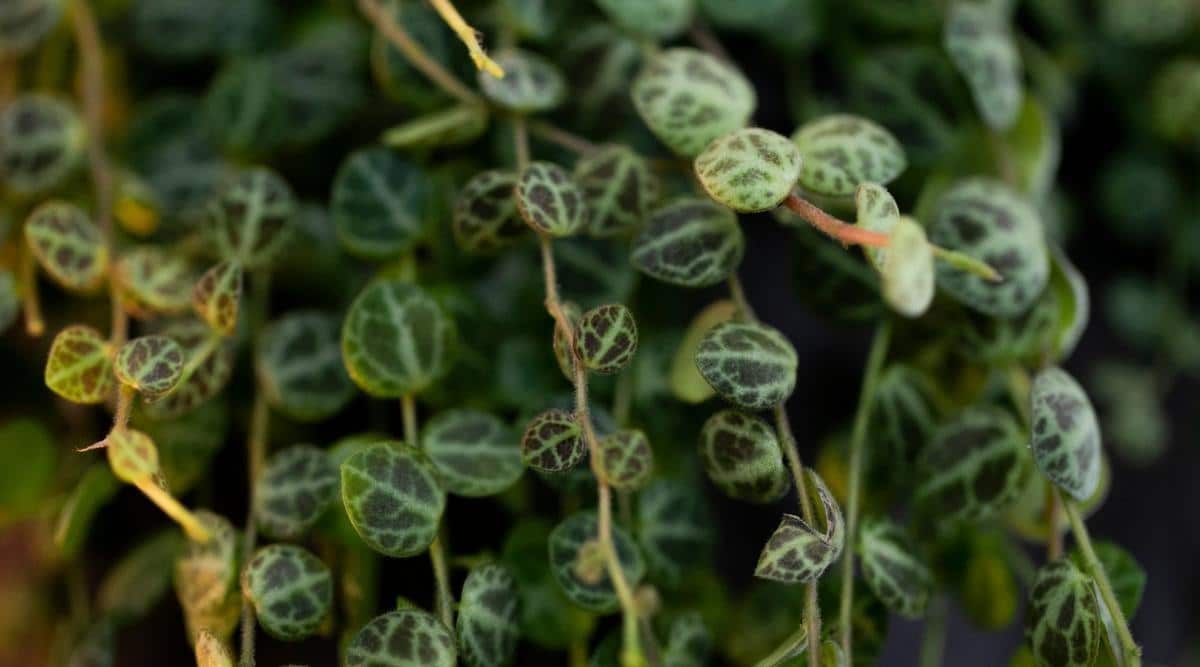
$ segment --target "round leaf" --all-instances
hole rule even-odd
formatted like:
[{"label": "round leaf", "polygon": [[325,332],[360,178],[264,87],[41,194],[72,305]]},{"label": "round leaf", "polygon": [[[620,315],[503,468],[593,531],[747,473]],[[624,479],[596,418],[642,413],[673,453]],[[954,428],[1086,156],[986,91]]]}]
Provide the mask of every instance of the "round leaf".
[{"label": "round leaf", "polygon": [[704,287],[714,285],[727,279],[741,262],[744,251],[744,238],[736,217],[731,211],[710,201],[696,198],[684,198],[672,202],[654,211],[634,240],[631,256],[632,264],[644,273],[659,280],[684,287]]},{"label": "round leaf", "polygon": [[292,418],[304,421],[317,421],[329,418],[343,408],[354,395],[354,388],[342,360],[339,339],[339,322],[334,316],[314,311],[292,312],[268,325],[260,335],[257,349],[256,371],[260,387],[269,403]]},{"label": "round leaf", "polygon": [[543,472],[563,472],[575,467],[588,455],[581,428],[573,414],[563,410],[553,409],[543,412],[530,421],[521,439],[521,456],[526,465]]},{"label": "round leaf", "polygon": [[41,205],[31,213],[24,227],[25,240],[31,252],[49,276],[66,289],[82,292],[89,292],[100,286],[107,274],[109,255],[99,230],[79,207],[68,202],[52,201]]},{"label": "round leaf", "polygon": [[1079,570],[1068,558],[1049,562],[1039,569],[1029,593],[1029,609],[1026,616],[1025,635],[1039,664],[1067,667],[1083,667],[1093,665],[1100,653],[1103,628],[1092,579]]},{"label": "round leaf", "polygon": [[497,78],[481,70],[477,73],[479,85],[486,97],[504,109],[521,114],[547,111],[559,106],[565,97],[567,90],[565,78],[557,66],[540,56],[526,51],[508,49],[499,52],[493,56],[494,61],[505,71],[504,78]]},{"label": "round leaf", "polygon": [[588,233],[593,236],[604,237],[619,235],[633,230],[642,223],[659,192],[659,183],[646,160],[629,148],[621,145],[609,145],[587,154],[576,163],[573,179],[581,188],[589,208]]},{"label": "round leaf", "polygon": [[311,445],[302,444],[289,447],[274,454],[268,462],[256,481],[253,497],[255,517],[264,534],[275,539],[297,539],[310,529],[333,502],[338,490],[339,479],[338,470],[326,452]]},{"label": "round leaf", "polygon": [[637,326],[632,314],[623,304],[610,304],[597,307],[587,311],[580,318],[575,339],[575,353],[588,369],[603,374],[610,374],[618,372],[628,365],[636,352],[638,343]]},{"label": "round leaf", "polygon": [[185,256],[154,246],[139,246],[121,255],[113,267],[112,278],[122,302],[122,306],[134,316],[148,318],[157,315],[177,315],[186,312],[191,306],[192,289],[197,281],[197,275]]},{"label": "round leaf", "polygon": [[137,390],[150,401],[172,389],[178,382],[182,373],[185,356],[183,348],[175,341],[167,336],[157,335],[150,335],[129,340],[118,353],[114,367],[116,378],[123,384]]},{"label": "round leaf", "polygon": [[212,231],[218,251],[225,259],[237,261],[250,268],[256,268],[270,264],[292,239],[292,220],[296,207],[291,189],[285,181],[272,171],[264,168],[254,168],[240,172],[223,185],[209,207]]},{"label": "round leaf", "polygon": [[889,131],[869,119],[847,114],[835,114],[816,119],[800,127],[791,137],[801,153],[802,164],[799,180],[801,186],[818,194],[841,197],[850,196],[861,183],[868,182],[884,185],[898,177],[908,165],[902,146]]},{"label": "round leaf", "polygon": [[602,452],[606,479],[613,488],[625,491],[636,490],[645,484],[653,471],[653,453],[648,439],[642,431],[633,429],[624,429],[602,438],[599,445]]},{"label": "round leaf", "polygon": [[342,499],[351,524],[368,546],[388,556],[403,557],[418,554],[425,550],[434,540],[445,505],[445,493],[439,485],[434,469],[420,451],[400,442],[381,442],[352,455],[341,464],[341,483]]},{"label": "round leaf", "polygon": [[645,557],[650,575],[668,587],[676,587],[688,572],[710,563],[714,538],[714,524],[700,488],[692,484],[670,479],[661,479],[653,482],[639,493],[637,500],[637,541]]},{"label": "round leaf", "polygon": [[115,382],[108,343],[97,330],[84,325],[72,325],[59,332],[55,337],[48,355],[44,376],[45,385],[60,396],[75,403],[88,404],[98,404],[107,399],[115,387]]},{"label": "round leaf", "polygon": [[294,545],[270,545],[256,550],[242,573],[242,592],[254,607],[258,622],[268,634],[280,640],[295,641],[313,635],[332,606],[332,579],[329,569],[321,560],[305,549]]},{"label": "round leaf", "polygon": [[115,429],[107,436],[105,448],[110,467],[117,478],[125,483],[136,484],[152,480],[160,474],[158,453],[154,442],[142,432],[126,428]]},{"label": "round leaf", "polygon": [[995,5],[984,3],[955,3],[947,9],[944,37],[944,45],[952,61],[967,81],[979,111],[986,124],[993,129],[1007,129],[1015,122],[1020,111],[1023,95],[1021,58],[1003,9]]},{"label": "round leaf", "polygon": [[485,253],[492,252],[507,245],[524,234],[528,230],[522,218],[518,215],[514,195],[517,179],[513,173],[501,170],[489,170],[480,173],[471,178],[458,193],[453,208],[453,233],[459,246],[469,252]]},{"label": "round leaf", "polygon": [[524,220],[537,231],[557,237],[571,236],[583,230],[588,221],[588,210],[581,190],[564,169],[555,164],[547,162],[533,162],[520,175],[515,192],[517,209]]},{"label": "round leaf", "polygon": [[651,131],[675,153],[688,158],[698,155],[713,139],[744,126],[748,122],[757,102],[753,87],[740,72],[728,64],[700,50],[689,48],[675,48],[662,51],[649,60],[633,81],[631,95],[637,111]]},{"label": "round leaf", "polygon": [[56,187],[63,183],[79,163],[85,147],[85,133],[83,125],[74,109],[56,98],[37,94],[20,96],[0,111],[0,181],[8,188],[20,194],[38,194]]},{"label": "round leaf", "polygon": [[710,417],[701,428],[700,456],[709,478],[728,496],[749,502],[764,503],[774,502],[784,495],[789,487],[789,476],[775,432],[767,423],[752,415],[735,410],[723,410]]},{"label": "round leaf", "polygon": [[759,128],[746,128],[731,132],[712,141],[695,159],[695,172],[701,184],[713,199],[725,206],[739,212],[754,212],[772,209],[780,205],[792,190],[800,174],[801,156],[795,144],[779,134]]},{"label": "round leaf", "polygon": [[695,9],[695,0],[596,0],[596,4],[602,9],[617,26],[636,35],[656,41],[666,40],[680,35],[690,25]]},{"label": "round leaf", "polygon": [[437,302],[419,287],[399,280],[384,279],[371,283],[351,304],[342,331],[341,345],[343,360],[351,378],[366,392],[376,397],[397,398],[406,394],[419,393],[447,373],[452,362],[452,353],[457,340],[457,333],[453,322]]},{"label": "round leaf", "polygon": [[1101,455],[1100,432],[1095,412],[1085,392],[1075,379],[1058,367],[1043,369],[1034,379],[1030,392],[1032,433],[1031,444],[1034,459],[1041,471],[1060,488],[1077,500],[1084,501],[1092,495],[1099,485],[1101,474]]},{"label": "round leaf", "polygon": [[795,386],[798,361],[795,349],[779,331],[761,324],[731,321],[715,325],[705,336],[696,352],[696,365],[704,379],[724,398],[746,409],[763,410],[782,403],[792,392]]},{"label": "round leaf", "polygon": [[463,586],[456,624],[457,643],[462,662],[469,667],[500,667],[509,661],[515,650],[519,632],[518,622],[519,596],[516,579],[506,566],[498,564],[487,564],[472,569],[468,574]]},{"label": "round leaf", "polygon": [[755,572],[756,577],[790,584],[803,583],[815,580],[822,576],[826,568],[840,557],[845,537],[843,520],[840,508],[821,478],[814,471],[805,469],[804,473],[807,480],[806,488],[815,511],[816,525],[811,526],[801,518],[785,513],[779,526],[769,539],[761,552]]},{"label": "round leaf", "polygon": [[890,611],[909,619],[917,619],[924,615],[933,587],[933,575],[927,565],[918,558],[914,545],[902,528],[889,518],[880,517],[864,521],[859,537],[863,573],[866,583]]},{"label": "round leaf", "polygon": [[[548,543],[551,570],[555,579],[571,601],[583,608],[599,613],[607,613],[615,610],[620,602],[609,578],[598,536],[598,521],[594,512],[579,512],[562,521],[550,534]],[[613,525],[610,529],[620,565],[628,583],[635,587],[644,574],[645,564],[635,544],[622,527]]]},{"label": "round leaf", "polygon": [[492,415],[478,411],[462,409],[440,413],[428,422],[421,435],[422,448],[429,457],[447,491],[458,495],[472,497],[495,495],[512,486],[521,476],[524,469],[519,446],[512,429]]},{"label": "round leaf", "polygon": [[198,316],[217,334],[226,337],[231,336],[237,327],[240,306],[243,290],[244,270],[236,260],[226,260],[217,264],[204,273],[194,286],[192,293],[192,305]]},{"label": "round leaf", "polygon": [[339,240],[349,252],[373,259],[382,259],[397,255],[410,248],[422,232],[422,220],[429,206],[430,194],[429,178],[420,167],[387,149],[375,147],[356,151],[347,157],[335,176],[330,207]]},{"label": "round leaf", "polygon": [[449,629],[432,615],[418,609],[411,608],[386,613],[373,619],[357,633],[346,648],[345,661],[347,667],[455,667],[458,658],[454,640]]},{"label": "round leaf", "polygon": [[933,301],[935,282],[933,253],[922,226],[910,218],[902,217],[892,230],[889,243],[881,267],[882,284],[881,288],[885,301],[897,312],[907,317],[914,318],[923,315]]}]

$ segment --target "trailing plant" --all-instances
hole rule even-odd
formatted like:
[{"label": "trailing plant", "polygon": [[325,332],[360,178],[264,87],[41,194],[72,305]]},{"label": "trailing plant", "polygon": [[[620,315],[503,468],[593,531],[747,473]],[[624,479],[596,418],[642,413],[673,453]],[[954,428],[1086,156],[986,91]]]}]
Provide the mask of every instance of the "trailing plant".
[{"label": "trailing plant", "polygon": [[[875,664],[891,615],[925,622],[920,665],[940,665],[949,608],[991,631],[1009,627],[1023,606],[1024,643],[1013,642],[1014,664],[1140,666],[1142,650],[1130,627],[1147,577],[1129,551],[1092,538],[1085,521],[1117,483],[1088,390],[1065,368],[1089,321],[1089,290],[1055,226],[1056,173],[1073,82],[1060,47],[1074,38],[1079,16],[1028,3],[1038,42],[1019,27],[1013,1],[848,2],[848,16],[815,1],[599,0],[592,2],[363,0],[304,4],[181,0],[17,0],[0,8],[0,321],[16,350],[45,349],[42,373],[61,419],[9,418],[0,428],[7,480],[3,520],[49,533],[47,580],[68,593],[45,663],[118,665],[118,639],[165,610],[159,602],[173,588],[197,665],[219,667],[284,659],[353,667],[534,664],[655,667]],[[825,387],[813,352],[790,325],[792,286],[810,313],[873,330],[847,429],[820,443],[791,423]],[[1151,337],[1188,373],[1200,365],[1177,268],[1160,288],[1122,280],[1111,298],[1126,327]],[[1106,365],[1095,383],[1123,452],[1160,421],[1161,371]],[[1180,60],[1161,73],[1152,102],[1157,133],[1193,145],[1200,69]],[[1180,193],[1163,161],[1137,154],[1106,169],[1111,191],[1156,189],[1164,211]],[[1165,23],[1140,23],[1132,1],[1103,2],[1102,32],[1117,41],[1168,41]],[[128,536],[118,522],[141,509],[116,497],[131,485],[179,527]],[[769,284],[764,234],[795,249],[793,286]],[[831,77],[759,67],[779,59],[819,63]],[[117,527],[124,556],[110,564],[98,537]],[[21,387],[22,398],[45,412],[47,392]],[[782,88],[795,123],[774,112]],[[1185,3],[1147,2],[1168,15]]]}]

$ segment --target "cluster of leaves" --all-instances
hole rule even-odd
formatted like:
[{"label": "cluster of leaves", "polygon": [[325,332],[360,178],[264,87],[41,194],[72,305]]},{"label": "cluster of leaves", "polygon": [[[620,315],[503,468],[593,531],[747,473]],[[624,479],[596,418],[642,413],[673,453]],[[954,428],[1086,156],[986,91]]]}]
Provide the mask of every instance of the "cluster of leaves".
[{"label": "cluster of leaves", "polygon": [[[141,621],[173,585],[200,667],[232,666],[237,624],[242,665],[253,664],[256,629],[281,643],[325,636],[345,665],[501,667],[564,651],[576,665],[698,667],[721,658],[736,664],[872,665],[892,614],[940,628],[949,597],[987,630],[1013,624],[1022,587],[1028,596],[1017,665],[1139,665],[1140,651],[1129,632],[1146,576],[1124,548],[1091,540],[1083,523],[1113,483],[1099,422],[1085,389],[1063,368],[1089,321],[1089,287],[1063,250],[1070,227],[1056,183],[1062,123],[1074,113],[1073,49],[1118,44],[1133,52],[1176,44],[1197,19],[1189,2],[1105,0],[1096,28],[1074,3],[957,0],[946,3],[852,0],[847,14],[814,0],[598,0],[594,2],[365,0],[292,6],[261,0],[18,0],[0,7],[0,329],[23,319],[31,337],[50,324],[44,385],[65,402],[110,408],[112,428],[88,437],[108,460],[69,464],[43,424],[21,419],[0,427],[8,473],[3,518],[51,523],[56,564],[77,576],[121,482],[135,487],[181,527],[146,537],[105,575],[92,605],[85,580],[53,646],[63,664],[114,664],[117,631]],[[804,463],[785,406],[799,385],[817,385],[789,337],[757,316],[737,277],[748,257],[743,226],[782,224],[797,250],[795,288],[817,315],[876,328],[852,428]],[[1155,240],[1144,227],[1189,208],[1168,151],[1195,152],[1200,108],[1200,64],[1178,59],[1155,77],[1145,119],[1165,144],[1121,157],[1100,173],[1118,233],[1137,244]],[[1181,284],[1200,243],[1173,243],[1172,274],[1157,283],[1121,278],[1104,295],[1118,332],[1188,373],[1200,368],[1200,326],[1188,315]],[[1170,386],[1160,371],[1110,364],[1094,379],[1120,452],[1146,462],[1166,438],[1158,403]],[[716,532],[708,490],[736,500],[741,514],[796,501],[761,545],[750,589],[734,594],[711,559]],[[828,58],[836,86],[765,69],[754,78],[785,85],[796,121],[789,135],[753,125],[760,95],[717,33],[792,60]],[[431,602],[378,599],[381,570],[428,578]],[[201,505],[245,485],[250,503],[245,526]],[[249,480],[212,462],[239,423]],[[1097,58],[1107,83],[1124,90],[1139,66]],[[75,304],[41,308],[41,291],[79,296]],[[1046,564],[1033,568],[1021,543],[1047,544]],[[463,15],[500,43],[489,58]],[[1036,28],[1037,41],[1016,27],[1018,3]],[[70,52],[79,54],[78,95],[68,70]],[[106,291],[112,315],[87,307]],[[428,553],[430,569],[403,559]]]}]

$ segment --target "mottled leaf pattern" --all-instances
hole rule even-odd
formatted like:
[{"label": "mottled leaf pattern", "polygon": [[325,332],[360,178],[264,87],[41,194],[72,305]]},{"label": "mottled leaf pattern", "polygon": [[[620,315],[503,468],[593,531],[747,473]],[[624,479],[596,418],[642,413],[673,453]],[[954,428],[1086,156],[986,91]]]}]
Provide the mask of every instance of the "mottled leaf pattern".
[{"label": "mottled leaf pattern", "polygon": [[713,139],[744,126],[748,122],[757,102],[755,91],[741,72],[708,54],[693,48],[674,48],[661,51],[648,61],[632,83],[631,95],[638,113],[654,135],[676,153],[685,157],[696,157]]},{"label": "mottled leaf pattern", "polygon": [[349,252],[368,258],[379,259],[394,256],[410,248],[422,231],[422,220],[429,207],[430,189],[428,175],[418,166],[388,149],[373,147],[352,152],[342,164],[334,179],[330,209],[339,240]]},{"label": "mottled leaf pattern", "polygon": [[920,560],[913,542],[901,527],[888,517],[876,517],[864,521],[860,530],[859,541],[864,579],[869,587],[890,611],[909,619],[917,619],[924,615],[934,584],[933,575],[928,566]]},{"label": "mottled leaf pattern", "polygon": [[983,178],[972,178],[955,183],[938,201],[929,232],[930,241],[940,246],[965,253],[988,264],[1001,274],[1002,282],[990,282],[979,276],[938,263],[936,282],[957,300],[982,313],[995,317],[1015,317],[1031,306],[1045,287],[1049,276],[1049,259],[1042,224],[1034,207],[1022,196],[1001,182]]},{"label": "mottled leaf pattern", "polygon": [[499,564],[486,564],[474,568],[469,572],[463,585],[456,622],[456,631],[460,660],[468,667],[500,667],[509,661],[515,651],[519,632],[518,622],[519,596],[516,579],[506,566]]},{"label": "mottled leaf pattern", "polygon": [[956,2],[947,9],[944,36],[944,45],[952,61],[967,81],[979,111],[986,124],[993,129],[1007,129],[1017,120],[1023,98],[1022,69],[1020,55],[1005,14],[1006,10],[993,3]]},{"label": "mottled leaf pattern", "polygon": [[[866,182],[859,185],[855,191],[855,206],[858,225],[869,230],[889,235],[900,220],[900,211],[893,197],[883,186],[874,183]],[[888,251],[886,247],[880,248],[863,246],[864,252],[877,270],[881,270]]]},{"label": "mottled leaf pattern", "polygon": [[114,475],[121,481],[133,484],[155,479],[160,473],[158,453],[154,442],[142,432],[126,428],[112,430],[105,440],[106,444],[105,450],[110,467]]},{"label": "mottled leaf pattern", "polygon": [[84,150],[85,134],[82,122],[74,109],[55,97],[33,94],[17,97],[0,112],[0,180],[13,191],[24,194],[37,194],[58,186],[65,180],[79,163]]},{"label": "mottled leaf pattern", "polygon": [[835,114],[822,117],[805,124],[793,134],[792,139],[799,149],[802,161],[799,183],[806,189],[823,195],[844,197],[852,195],[860,184],[868,182],[884,185],[898,177],[906,168],[907,160],[901,145],[888,130],[867,118],[846,114]]},{"label": "mottled leaf pattern", "polygon": [[183,610],[190,637],[195,638],[200,631],[207,630],[218,638],[227,639],[237,623],[241,609],[242,596],[238,582],[239,572],[240,534],[225,518],[201,509],[195,513],[197,519],[209,532],[211,539],[205,543],[189,542],[185,553],[176,562],[174,572],[174,585]]},{"label": "mottled leaf pattern", "polygon": [[711,328],[722,322],[730,320],[738,313],[737,305],[726,298],[712,303],[695,316],[687,328],[671,362],[668,381],[672,394],[684,403],[698,404],[714,396],[716,392],[700,373],[695,360],[696,352],[704,337]]},{"label": "mottled leaf pattern", "polygon": [[713,199],[725,206],[739,212],[753,212],[769,210],[781,204],[795,185],[800,174],[801,156],[795,144],[777,133],[759,128],[746,128],[731,132],[712,141],[695,159],[695,172],[702,186]]},{"label": "mottled leaf pattern", "polygon": [[351,456],[341,464],[341,482],[342,500],[352,525],[368,546],[388,556],[403,557],[418,554],[425,550],[436,536],[438,524],[445,506],[445,493],[439,484],[434,470],[425,455],[413,447],[397,442],[381,442]]},{"label": "mottled leaf pattern", "polygon": [[515,174],[504,170],[487,170],[472,177],[457,194],[453,210],[453,231],[455,239],[460,247],[469,252],[486,253],[492,252],[509,244],[527,231],[527,227],[517,212],[514,192],[517,181]]},{"label": "mottled leaf pattern", "polygon": [[91,327],[83,325],[72,325],[62,330],[56,335],[49,351],[44,374],[45,385],[63,398],[76,403],[95,404],[103,402],[116,387],[109,346],[100,333]]},{"label": "mottled leaf pattern", "polygon": [[270,264],[292,239],[293,217],[296,207],[293,194],[287,183],[275,173],[265,168],[253,168],[241,172],[225,183],[209,206],[211,229],[218,250],[225,259],[237,260],[248,268],[256,268]]},{"label": "mottled leaf pattern", "polygon": [[504,109],[519,113],[533,113],[547,111],[557,107],[566,97],[567,87],[565,78],[557,66],[540,56],[526,51],[508,49],[493,54],[493,59],[505,72],[504,78],[496,78],[482,71],[478,73],[479,86],[486,97]]},{"label": "mottled leaf pattern", "polygon": [[32,254],[50,277],[66,289],[82,292],[94,291],[103,282],[108,269],[109,255],[98,228],[77,205],[60,201],[50,201],[39,206],[31,213],[24,226],[25,241]]},{"label": "mottled leaf pattern", "polygon": [[783,455],[775,431],[765,422],[753,415],[735,410],[723,410],[710,417],[701,428],[700,455],[709,478],[728,496],[749,502],[766,503],[778,500],[789,489],[789,476],[783,460]]},{"label": "mottled leaf pattern", "polygon": [[294,419],[312,421],[327,419],[341,410],[354,395],[354,386],[347,373],[341,358],[339,321],[334,315],[313,311],[295,311],[269,324],[262,331],[256,351],[256,372],[262,392],[270,404]]},{"label": "mottled leaf pattern", "polygon": [[816,525],[809,526],[802,518],[788,514],[784,515],[779,526],[769,539],[761,552],[755,572],[756,577],[790,584],[805,583],[821,577],[827,567],[840,557],[845,539],[843,520],[840,508],[822,479],[813,470],[805,470],[806,486],[815,514]]},{"label": "mottled leaf pattern", "polygon": [[[186,320],[165,328],[162,333],[172,338],[183,347],[187,360],[184,365],[195,365],[195,369],[191,374],[181,378],[177,386],[160,400],[145,406],[147,414],[156,419],[165,419],[180,416],[205,403],[224,389],[232,373],[233,361],[233,345],[211,340],[215,335],[204,323],[194,320]],[[204,352],[207,347],[209,351],[202,362],[192,363],[194,357]]]},{"label": "mottled leaf pattern", "polygon": [[345,667],[456,667],[457,653],[452,632],[432,615],[417,609],[405,609],[386,613],[373,619],[357,633],[346,648]]},{"label": "mottled leaf pattern", "polygon": [[1068,558],[1049,562],[1039,569],[1029,593],[1029,608],[1026,615],[1025,634],[1038,664],[1059,667],[1084,667],[1092,665],[1100,654],[1103,626],[1092,579],[1079,570]]},{"label": "mottled leaf pattern", "polygon": [[640,36],[658,41],[676,37],[685,30],[690,23],[695,9],[695,0],[596,0],[596,4],[602,9],[615,24],[623,29]]},{"label": "mottled leaf pattern", "polygon": [[580,186],[589,208],[588,233],[593,236],[604,237],[619,235],[632,231],[643,222],[651,206],[658,197],[660,184],[645,159],[625,145],[608,145],[584,156],[575,164],[574,180]]},{"label": "mottled leaf pattern", "polygon": [[422,391],[448,372],[457,338],[457,332],[453,322],[437,302],[419,287],[400,280],[382,279],[367,286],[350,306],[342,331],[342,357],[350,376],[361,389],[374,396],[393,398]]},{"label": "mottled leaf pattern", "polygon": [[1094,493],[1100,482],[1101,464],[1100,430],[1094,410],[1085,392],[1074,378],[1060,368],[1052,367],[1040,371],[1033,380],[1030,394],[1032,431],[1031,448],[1035,462],[1041,471],[1061,489],[1077,500],[1086,500]]},{"label": "mottled leaf pattern", "polygon": [[1014,500],[1019,492],[1028,469],[1023,453],[1024,438],[1013,417],[1008,413],[993,407],[970,407],[939,427],[920,461],[922,479],[915,492],[913,499],[941,521],[980,520],[994,515]]},{"label": "mottled leaf pattern", "polygon": [[237,327],[241,299],[243,293],[244,271],[241,264],[234,260],[226,260],[217,264],[204,273],[194,286],[192,293],[192,303],[194,311],[213,331],[222,336],[231,336]]},{"label": "mottled leaf pattern", "polygon": [[588,455],[587,446],[584,441],[581,428],[573,414],[564,410],[552,409],[541,413],[532,419],[526,428],[521,440],[521,456],[526,465],[543,472],[563,472],[576,466]]},{"label": "mottled leaf pattern", "polygon": [[686,574],[710,561],[715,534],[713,521],[701,489],[696,485],[672,479],[660,479],[653,482],[638,494],[636,539],[645,558],[650,576],[665,585],[673,587],[683,580]]},{"label": "mottled leaf pattern", "polygon": [[608,304],[591,309],[583,313],[578,324],[575,340],[575,353],[588,369],[601,374],[613,374],[625,368],[633,358],[638,346],[637,326],[632,314],[626,306],[619,304]]},{"label": "mottled leaf pattern", "polygon": [[209,631],[203,629],[195,639],[195,654],[198,667],[235,667],[236,663],[231,650],[227,645]]},{"label": "mottled leaf pattern", "polygon": [[533,162],[520,175],[515,192],[517,209],[524,220],[537,231],[557,237],[568,236],[582,232],[588,222],[588,211],[582,191],[562,167],[548,162]]},{"label": "mottled leaf pattern", "polygon": [[174,387],[180,379],[185,359],[184,349],[171,338],[161,335],[150,335],[129,340],[118,352],[114,367],[116,378],[123,384],[135,389],[148,399],[155,399]]},{"label": "mottled leaf pattern", "polygon": [[895,471],[896,466],[908,466],[914,461],[916,453],[922,450],[929,441],[938,424],[939,412],[934,396],[935,389],[930,378],[911,366],[900,364],[890,364],[880,375],[874,391],[874,406],[871,412],[871,424],[869,428],[873,442],[878,442],[878,450],[881,464]]},{"label": "mottled leaf pattern", "polygon": [[689,197],[673,201],[654,211],[634,239],[631,260],[634,266],[651,277],[672,284],[685,287],[705,287],[724,281],[740,264],[744,251],[744,238],[736,216],[728,209],[707,200]]},{"label": "mottled leaf pattern", "polygon": [[154,246],[139,246],[121,255],[113,266],[112,279],[117,289],[124,308],[136,317],[148,318],[157,315],[177,315],[186,312],[191,306],[192,290],[197,280],[197,274],[185,256]]},{"label": "mottled leaf pattern", "polygon": [[713,639],[699,612],[689,611],[678,616],[671,624],[668,635],[668,640],[662,658],[662,667],[705,667],[709,662]]},{"label": "mottled leaf pattern", "polygon": [[272,455],[256,481],[253,497],[254,514],[259,526],[265,535],[278,539],[297,539],[313,526],[335,499],[339,484],[339,471],[327,453],[311,445],[302,444],[288,447]]},{"label": "mottled leaf pattern", "polygon": [[270,545],[257,550],[246,565],[241,577],[242,592],[254,607],[258,623],[271,636],[286,641],[296,641],[312,635],[330,610],[332,602],[332,579],[329,569],[321,560],[305,549],[294,545]]},{"label": "mottled leaf pattern", "polygon": [[524,470],[520,447],[513,429],[491,414],[467,409],[457,409],[440,413],[428,422],[421,435],[421,444],[447,490],[457,495],[475,497],[494,495],[512,486],[521,476]]},{"label": "mottled leaf pattern", "polygon": [[798,361],[795,349],[779,331],[762,324],[728,321],[716,325],[706,334],[697,351],[696,364],[701,374],[722,397],[746,409],[763,410],[782,403],[792,392],[795,386]]},{"label": "mottled leaf pattern", "polygon": [[892,230],[890,241],[881,265],[881,288],[885,301],[899,314],[912,318],[921,316],[931,305],[935,289],[934,261],[932,249],[920,224],[908,217],[901,217]]},{"label": "mottled leaf pattern", "polygon": [[[551,570],[555,579],[571,601],[583,608],[599,613],[609,613],[618,607],[618,598],[609,579],[598,535],[598,521],[594,512],[587,511],[574,514],[561,522],[550,534],[548,543]],[[635,587],[644,575],[645,563],[635,544],[622,527],[614,525],[611,533],[621,567],[630,586]]]},{"label": "mottled leaf pattern", "polygon": [[623,429],[601,439],[599,445],[602,452],[606,479],[613,488],[628,491],[638,489],[648,481],[653,469],[653,453],[648,438],[641,430],[631,429]]}]

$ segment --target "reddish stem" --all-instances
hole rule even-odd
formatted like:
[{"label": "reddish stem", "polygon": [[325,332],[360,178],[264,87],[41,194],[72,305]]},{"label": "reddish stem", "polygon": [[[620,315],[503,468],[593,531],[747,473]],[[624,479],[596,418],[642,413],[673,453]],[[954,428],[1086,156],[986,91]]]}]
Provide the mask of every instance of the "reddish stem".
[{"label": "reddish stem", "polygon": [[858,245],[876,247],[886,247],[890,241],[890,237],[885,234],[868,230],[842,221],[832,216],[810,202],[793,192],[788,195],[784,205],[822,232],[846,245]]}]

